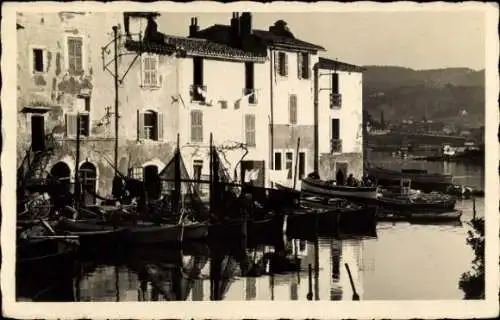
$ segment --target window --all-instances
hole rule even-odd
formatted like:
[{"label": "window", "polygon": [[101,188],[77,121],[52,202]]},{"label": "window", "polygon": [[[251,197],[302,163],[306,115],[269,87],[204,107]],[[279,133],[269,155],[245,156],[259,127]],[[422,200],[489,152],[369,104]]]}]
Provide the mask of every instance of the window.
[{"label": "window", "polygon": [[247,145],[250,146],[254,146],[256,145],[255,132],[255,115],[248,114],[246,115],[245,116],[245,140]]},{"label": "window", "polygon": [[339,93],[339,74],[337,73],[333,73],[332,76],[332,93],[337,94]]},{"label": "window", "polygon": [[142,85],[145,87],[159,87],[159,76],[158,67],[159,63],[157,55],[150,54],[146,54],[143,58],[143,81]]},{"label": "window", "polygon": [[193,60],[193,84],[196,85],[203,85],[203,58],[199,57],[194,57]]},{"label": "window", "polygon": [[228,101],[226,100],[220,100],[219,102],[221,105],[221,109],[227,109],[228,107]]},{"label": "window", "polygon": [[332,118],[331,121],[331,138],[334,139],[339,139],[340,137],[340,119],[334,118]]},{"label": "window", "polygon": [[130,178],[142,181],[143,180],[143,176],[144,170],[142,167],[132,167],[134,168],[129,168],[129,170],[128,174]]},{"label": "window", "polygon": [[299,172],[299,177],[297,178],[302,179],[305,175],[305,163],[306,159],[305,156],[305,152],[299,152],[298,166]]},{"label": "window", "polygon": [[195,110],[191,111],[191,141],[194,142],[203,142],[203,115],[202,111],[198,110]]},{"label": "window", "polygon": [[202,174],[203,162],[202,160],[194,160],[193,165],[193,178],[196,182],[194,187],[197,193],[201,192],[200,191],[200,183]]},{"label": "window", "polygon": [[257,100],[255,95],[254,78],[254,63],[252,62],[246,62],[245,65],[245,86],[244,95],[250,94],[253,93],[249,98],[249,103],[252,104],[256,104]]},{"label": "window", "polygon": [[147,110],[143,112],[138,111],[138,140],[163,141],[163,113],[156,112],[151,110]]},{"label": "window", "polygon": [[282,153],[280,152],[275,152],[274,155],[274,170],[282,170]]},{"label": "window", "polygon": [[331,152],[341,152],[342,148],[342,142],[340,139],[340,119],[332,118],[331,121]]},{"label": "window", "polygon": [[297,122],[297,96],[294,94],[290,94],[289,97],[289,123],[292,124],[296,124]]},{"label": "window", "polygon": [[37,72],[40,73],[45,71],[44,68],[44,50],[39,48],[35,48],[34,50],[33,48],[33,72]]},{"label": "window", "polygon": [[288,170],[287,179],[292,179],[292,172],[293,156],[293,152],[286,152],[285,163],[285,169]]},{"label": "window", "polygon": [[83,70],[83,61],[82,56],[83,52],[82,47],[82,38],[76,37],[68,37],[67,41],[68,51],[68,68],[70,74],[80,74]]},{"label": "window", "polygon": [[309,54],[304,52],[299,52],[297,55],[298,67],[297,71],[299,80],[300,79],[309,79],[309,64],[310,66],[309,59]]},{"label": "window", "polygon": [[288,74],[288,62],[287,58],[288,58],[285,52],[279,52],[278,55],[278,71],[280,76],[287,76]]},{"label": "window", "polygon": [[77,127],[79,130],[80,136],[88,137],[90,130],[90,117],[88,113],[80,113],[79,118],[80,116],[80,122],[78,126],[78,114],[66,114],[65,118],[66,126],[66,137],[76,137],[77,133]]}]

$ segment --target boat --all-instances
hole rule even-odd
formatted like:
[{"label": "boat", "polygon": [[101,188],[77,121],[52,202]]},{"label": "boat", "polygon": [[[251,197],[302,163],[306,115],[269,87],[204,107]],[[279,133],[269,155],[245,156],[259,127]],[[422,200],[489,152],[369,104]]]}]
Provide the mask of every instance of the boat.
[{"label": "boat", "polygon": [[382,190],[379,198],[378,199],[378,203],[379,209],[389,211],[394,211],[402,213],[409,212],[413,213],[422,212],[446,212],[452,210],[454,210],[456,202],[456,197],[449,195],[435,192],[427,193],[423,193],[417,190],[411,190],[410,192],[400,191],[401,192],[386,191]]},{"label": "boat", "polygon": [[377,198],[377,186],[358,186],[336,185],[331,182],[322,180],[312,174],[311,174],[302,180],[301,189],[302,194],[307,195],[314,195],[325,196],[348,199],[355,201],[368,202],[375,201]]},{"label": "boat", "polygon": [[452,175],[437,173],[430,173],[426,170],[414,169],[403,169],[399,171],[378,167],[368,167],[366,170],[367,175],[375,179],[379,185],[385,186],[398,185],[400,184],[401,179],[410,179],[415,188],[425,191],[444,191],[451,185],[453,185],[452,180],[453,179]]},{"label": "boat", "polygon": [[144,222],[138,223],[132,227],[128,227],[123,237],[126,244],[153,244],[176,243],[181,243],[185,241],[203,239],[208,235],[209,226],[208,223],[202,222],[193,222],[187,221],[187,222],[176,224],[159,224]]},{"label": "boat", "polygon": [[460,222],[460,219],[463,213],[459,210],[452,210],[445,212],[427,212],[409,213],[405,215],[390,213],[378,213],[378,221],[404,222],[409,222],[413,224],[437,224],[455,222]]}]

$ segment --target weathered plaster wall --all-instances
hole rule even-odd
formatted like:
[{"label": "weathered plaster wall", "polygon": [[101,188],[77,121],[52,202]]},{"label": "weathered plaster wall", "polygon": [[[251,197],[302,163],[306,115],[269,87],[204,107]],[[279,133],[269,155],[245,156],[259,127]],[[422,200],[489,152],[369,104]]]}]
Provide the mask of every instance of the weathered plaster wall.
[{"label": "weathered plaster wall", "polygon": [[319,162],[319,173],[321,178],[327,180],[335,180],[336,173],[338,169],[337,163],[347,163],[347,174],[353,173],[354,178],[361,179],[363,174],[363,158],[362,153],[344,153],[342,154],[321,154]]}]

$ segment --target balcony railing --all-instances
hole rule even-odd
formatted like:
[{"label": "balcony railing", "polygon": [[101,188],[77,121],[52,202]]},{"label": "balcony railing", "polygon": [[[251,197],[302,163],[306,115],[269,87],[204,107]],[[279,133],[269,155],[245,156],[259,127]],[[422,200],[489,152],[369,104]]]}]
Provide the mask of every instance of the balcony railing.
[{"label": "balcony railing", "polygon": [[340,139],[333,139],[330,141],[331,149],[331,153],[337,153],[342,152],[342,140]]},{"label": "balcony railing", "polygon": [[244,88],[243,91],[243,95],[245,95],[245,96],[250,94],[253,93],[250,97],[249,95],[249,104],[257,104],[258,102],[257,95],[258,91],[255,89],[248,88]]},{"label": "balcony railing", "polygon": [[191,85],[190,90],[191,101],[201,102],[205,102],[206,100],[207,85],[200,85],[194,84],[196,85]]},{"label": "balcony railing", "polygon": [[330,96],[330,108],[333,109],[337,109],[341,108],[342,104],[342,95],[337,93],[331,93]]}]

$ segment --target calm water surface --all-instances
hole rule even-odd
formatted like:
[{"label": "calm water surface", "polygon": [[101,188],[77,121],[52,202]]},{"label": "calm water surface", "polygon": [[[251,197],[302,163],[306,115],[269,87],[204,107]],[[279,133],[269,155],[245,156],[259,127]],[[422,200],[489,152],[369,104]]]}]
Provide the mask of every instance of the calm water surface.
[{"label": "calm water surface", "polygon": [[[284,243],[294,257],[300,260],[300,270],[279,273],[266,272],[266,262],[262,266],[263,275],[254,277],[241,277],[241,256],[245,256],[248,261],[265,261],[264,256],[276,249],[271,246],[261,246],[256,249],[241,249],[240,258],[225,254],[214,257],[211,247],[204,253],[190,255],[176,250],[180,263],[142,263],[122,264],[79,261],[75,269],[75,275],[70,283],[66,283],[65,300],[80,301],[126,301],[203,300],[307,300],[308,293],[312,293],[315,300],[352,300],[353,292],[344,263],[349,265],[357,292],[362,300],[386,300],[463,299],[463,293],[458,286],[460,275],[471,268],[472,250],[466,244],[466,235],[470,228],[467,223],[472,217],[472,200],[466,200],[457,202],[457,208],[464,211],[461,225],[423,225],[404,223],[379,223],[377,227],[377,238],[340,240],[321,238],[316,242],[288,239]],[[484,169],[456,164],[429,163],[426,167],[429,171],[453,173],[464,184],[482,188]],[[411,165],[389,158],[380,157],[378,163],[389,167],[402,166],[418,168],[418,165]],[[483,216],[484,200],[476,199],[477,216]],[[221,274],[219,281],[214,282],[210,277],[211,272]],[[310,279],[308,269],[312,265],[312,276]]]}]

